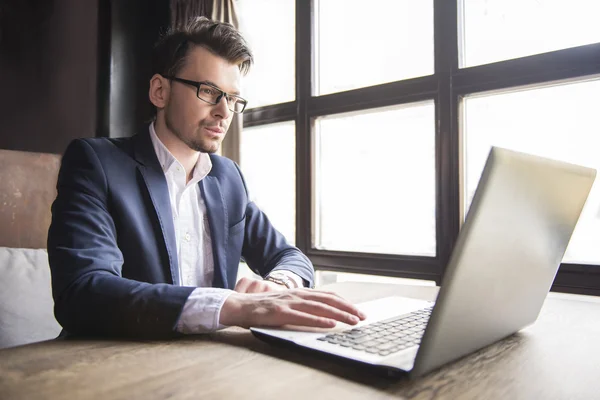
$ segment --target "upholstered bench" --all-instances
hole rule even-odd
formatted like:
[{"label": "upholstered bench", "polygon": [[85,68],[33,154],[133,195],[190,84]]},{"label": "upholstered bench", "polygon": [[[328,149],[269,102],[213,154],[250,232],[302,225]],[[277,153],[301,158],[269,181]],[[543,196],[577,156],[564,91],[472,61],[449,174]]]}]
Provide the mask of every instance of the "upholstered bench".
[{"label": "upholstered bench", "polygon": [[56,183],[61,157],[57,155],[4,150],[0,150],[0,348],[15,346],[55,338],[60,332],[60,327],[54,317],[50,281],[50,273],[46,251],[47,233],[51,218],[51,204],[56,195]]}]

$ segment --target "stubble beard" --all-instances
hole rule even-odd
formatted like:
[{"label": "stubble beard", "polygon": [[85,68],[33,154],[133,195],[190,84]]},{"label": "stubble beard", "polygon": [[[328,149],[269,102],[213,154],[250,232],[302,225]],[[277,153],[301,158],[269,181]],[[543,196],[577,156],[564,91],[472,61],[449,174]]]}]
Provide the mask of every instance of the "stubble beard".
[{"label": "stubble beard", "polygon": [[196,133],[195,137],[187,137],[180,132],[171,122],[169,117],[165,115],[165,122],[166,126],[174,135],[191,149],[195,151],[211,154],[217,152],[220,146],[220,141],[216,139],[214,140],[203,138],[201,133],[202,127],[199,127]]}]

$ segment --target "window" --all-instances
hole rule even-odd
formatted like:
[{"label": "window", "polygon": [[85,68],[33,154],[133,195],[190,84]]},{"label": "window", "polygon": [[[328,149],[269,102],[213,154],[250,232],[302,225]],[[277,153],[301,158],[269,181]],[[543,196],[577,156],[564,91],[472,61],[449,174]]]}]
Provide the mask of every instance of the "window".
[{"label": "window", "polygon": [[[492,145],[503,147],[600,169],[600,126],[597,117],[600,100],[600,80],[596,79],[576,83],[560,84],[538,88],[516,88],[506,92],[491,94],[484,93],[465,97],[464,105],[465,169],[465,215],[478,183],[488,153]],[[586,204],[563,261],[573,263],[600,264],[600,247],[597,242],[600,237],[600,184],[596,182]]]},{"label": "window", "polygon": [[315,192],[316,203],[315,224],[316,229],[315,246],[321,249],[390,254],[404,254],[436,256],[435,223],[435,130],[434,103],[430,102],[323,117],[317,120]]},{"label": "window", "polygon": [[[433,70],[433,0],[380,0],[370,4],[360,0],[318,0],[316,4],[315,36],[317,43],[315,54],[316,71],[316,93],[320,95],[432,74]],[[376,8],[371,16],[364,12],[372,7]]]},{"label": "window", "polygon": [[241,137],[240,164],[246,181],[250,197],[268,217],[271,222],[286,238],[291,244],[295,243],[295,126],[293,122],[287,122],[243,129]]},{"label": "window", "polygon": [[240,30],[247,41],[253,53],[255,61],[250,73],[244,78],[242,87],[243,97],[249,100],[249,107],[258,107],[266,105],[294,101],[295,95],[295,0],[236,0],[240,15]]},{"label": "window", "polygon": [[[242,166],[261,206],[286,235],[295,234],[295,242],[319,270],[427,280],[440,284],[460,230],[461,218],[476,187],[490,147],[496,145],[600,168],[600,123],[596,118],[600,95],[600,25],[595,21],[600,13],[599,0],[429,0],[285,0],[286,12],[266,0],[240,0],[247,7],[240,19],[248,22],[248,35],[265,39],[256,52],[257,62],[268,62],[264,75],[250,73],[256,95],[249,96],[250,106],[244,113]],[[596,183],[554,282],[553,290],[600,295],[600,184]],[[274,45],[270,36],[285,36],[286,43],[295,44],[293,56]],[[283,66],[267,60],[293,60]],[[287,95],[279,98],[270,91],[285,91]],[[289,73],[295,84],[279,77]]]},{"label": "window", "polygon": [[600,42],[600,25],[597,20],[600,13],[600,2],[596,0],[517,0],[464,0],[464,42],[462,66],[469,67],[577,46]]}]

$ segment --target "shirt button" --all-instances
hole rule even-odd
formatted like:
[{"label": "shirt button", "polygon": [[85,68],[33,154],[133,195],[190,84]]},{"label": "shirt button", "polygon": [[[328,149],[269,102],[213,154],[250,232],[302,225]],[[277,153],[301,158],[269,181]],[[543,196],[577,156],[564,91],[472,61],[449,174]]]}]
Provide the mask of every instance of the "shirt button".
[{"label": "shirt button", "polygon": [[185,236],[185,240],[189,242],[191,239],[191,235],[188,233],[186,233]]}]

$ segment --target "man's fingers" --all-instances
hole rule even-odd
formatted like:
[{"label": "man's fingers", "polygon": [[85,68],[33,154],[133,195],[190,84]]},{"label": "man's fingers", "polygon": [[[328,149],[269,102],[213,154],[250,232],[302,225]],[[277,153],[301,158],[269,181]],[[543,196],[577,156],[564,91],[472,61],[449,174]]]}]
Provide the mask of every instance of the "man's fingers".
[{"label": "man's fingers", "polygon": [[239,293],[248,293],[248,290],[252,282],[253,281],[247,278],[241,278],[236,284],[234,290],[235,291]]},{"label": "man's fingers", "polygon": [[353,325],[359,322],[359,318],[351,313],[344,311],[321,302],[308,300],[302,300],[296,302],[291,305],[292,309],[300,311],[316,316],[318,316],[336,320],[348,324]]},{"label": "man's fingers", "polygon": [[262,326],[273,326],[292,325],[323,328],[330,328],[335,327],[336,321],[332,319],[307,313],[289,308],[282,312],[281,312],[274,316],[272,315],[259,324]]},{"label": "man's fingers", "polygon": [[334,292],[321,290],[317,289],[310,289],[309,291],[313,293],[317,293],[330,295],[336,297],[343,299],[343,297],[338,294]]},{"label": "man's fingers", "polygon": [[261,282],[264,285],[265,289],[265,293],[266,291],[275,292],[279,292],[284,291],[289,289],[284,285],[279,284],[269,281],[266,280]]},{"label": "man's fingers", "polygon": [[337,295],[332,295],[328,292],[316,291],[301,291],[301,293],[296,293],[304,299],[326,304],[330,306],[346,312],[356,316],[363,320],[366,318],[366,315],[355,306],[350,303],[341,297]]},{"label": "man's fingers", "polygon": [[257,291],[262,293],[272,291],[276,290],[274,289],[276,288],[272,288],[267,282],[263,281],[257,281],[256,287],[257,285]]},{"label": "man's fingers", "polygon": [[269,281],[253,279],[244,277],[239,280],[235,286],[234,291],[241,293],[261,293],[277,291],[281,291],[287,289],[285,286],[274,283]]}]

